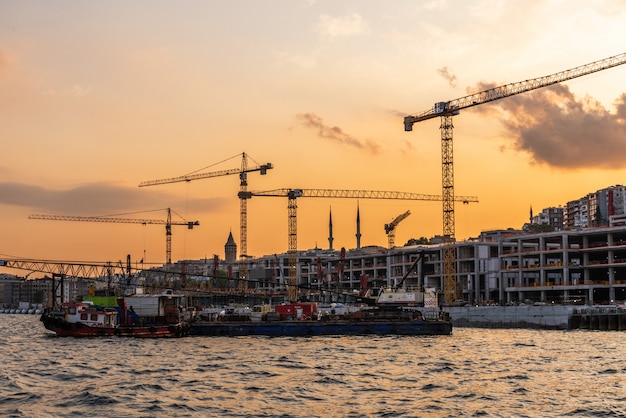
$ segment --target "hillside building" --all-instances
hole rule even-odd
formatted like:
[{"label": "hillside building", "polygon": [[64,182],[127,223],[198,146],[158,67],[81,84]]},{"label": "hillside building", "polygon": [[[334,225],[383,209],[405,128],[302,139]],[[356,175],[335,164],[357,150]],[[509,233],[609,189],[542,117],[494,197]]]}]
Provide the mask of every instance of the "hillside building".
[{"label": "hillside building", "polygon": [[624,186],[620,185],[615,185],[596,191],[578,199],[567,202],[564,212],[563,228],[583,228],[596,227],[615,226],[626,223],[626,190]]},{"label": "hillside building", "polygon": [[531,214],[531,224],[538,225],[547,225],[555,230],[559,230],[564,228],[564,216],[565,210],[561,207],[551,207],[545,208],[538,214],[533,216]]}]

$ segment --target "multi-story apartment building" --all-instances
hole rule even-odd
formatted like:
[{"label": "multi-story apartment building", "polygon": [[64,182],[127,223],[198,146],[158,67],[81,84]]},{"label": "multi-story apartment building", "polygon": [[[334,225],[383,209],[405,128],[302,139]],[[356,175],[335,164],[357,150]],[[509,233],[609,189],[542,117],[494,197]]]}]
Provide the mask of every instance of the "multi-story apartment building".
[{"label": "multi-story apartment building", "polygon": [[626,188],[620,184],[602,189],[578,199],[568,202],[565,207],[563,223],[564,228],[582,228],[593,227],[614,226],[620,223],[625,223],[626,215]]},{"label": "multi-story apartment building", "polygon": [[539,214],[532,216],[531,220],[532,224],[539,225],[547,225],[551,227],[555,230],[563,229],[565,223],[564,220],[564,215],[565,211],[563,207],[551,207],[547,208],[544,208]]},{"label": "multi-story apartment building", "polygon": [[50,279],[27,280],[16,276],[3,275],[0,278],[0,306],[9,307],[17,307],[20,302],[27,302],[31,304],[42,305],[50,304],[51,300],[52,285]]},{"label": "multi-story apartment building", "polygon": [[567,202],[564,215],[564,227],[569,229],[574,228],[584,228],[589,227],[589,220],[590,216],[589,209],[589,195],[573,201]]}]

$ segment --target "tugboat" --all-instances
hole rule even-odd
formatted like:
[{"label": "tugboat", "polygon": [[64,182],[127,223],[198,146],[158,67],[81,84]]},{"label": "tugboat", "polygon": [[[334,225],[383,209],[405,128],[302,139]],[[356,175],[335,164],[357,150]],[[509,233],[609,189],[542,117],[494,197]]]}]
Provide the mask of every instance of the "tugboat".
[{"label": "tugboat", "polygon": [[[189,329],[189,324],[184,318],[179,306],[176,302],[177,296],[169,292],[152,295],[141,295],[140,300],[136,297],[117,298],[118,307],[102,307],[89,301],[73,302],[64,302],[44,312],[40,319],[46,329],[55,332],[58,337],[97,337],[110,336],[152,338],[178,337],[187,336]],[[141,314],[145,307],[156,307],[152,315]],[[137,302],[139,313],[135,312],[135,308],[127,304],[129,300]]]}]

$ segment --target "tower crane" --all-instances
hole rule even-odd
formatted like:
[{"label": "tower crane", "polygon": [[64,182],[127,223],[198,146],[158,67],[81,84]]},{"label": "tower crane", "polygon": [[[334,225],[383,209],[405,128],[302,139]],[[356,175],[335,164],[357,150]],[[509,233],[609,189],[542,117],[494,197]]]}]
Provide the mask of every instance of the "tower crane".
[{"label": "tower crane", "polygon": [[[266,191],[246,192],[239,192],[239,198],[243,200],[249,199],[253,196],[284,197],[288,197],[288,275],[287,286],[288,296],[290,301],[296,301],[298,296],[297,277],[297,208],[296,199],[303,197],[334,198],[381,199],[414,200],[441,201],[442,196],[392,191],[347,190],[335,189],[290,189],[284,188]],[[478,202],[477,197],[461,196],[455,200],[466,202]]]},{"label": "tower crane", "polygon": [[452,118],[464,109],[501,99],[562,82],[621,65],[626,63],[626,53],[625,53],[560,72],[538,78],[507,84],[448,101],[435,103],[432,108],[417,114],[404,117],[404,131],[412,131],[413,124],[438,117],[441,119],[440,129],[441,133],[443,218],[443,230],[444,244],[443,248],[444,264],[443,268],[444,276],[443,285],[445,303],[450,304],[456,299],[456,258],[454,242],[455,238],[454,199],[453,142],[453,127]]},{"label": "tower crane", "polygon": [[[259,171],[261,175],[267,174],[267,170],[272,169],[273,165],[270,163],[262,164],[252,167],[248,167],[248,157],[245,152],[241,154],[242,159],[240,168],[223,170],[210,172],[196,172],[178,177],[147,181],[139,183],[139,187],[149,186],[181,182],[189,182],[195,180],[230,175],[238,174],[240,179],[240,189],[239,193],[243,193],[247,192],[247,173]],[[240,199],[240,271],[247,279],[247,265],[245,262],[247,255],[247,201],[244,199]],[[246,279],[242,283],[247,284]]]},{"label": "tower crane", "polygon": [[384,224],[385,231],[388,237],[388,247],[393,248],[395,244],[395,229],[399,223],[410,215],[410,210],[407,211],[399,215],[393,220],[388,224]]},{"label": "tower crane", "polygon": [[172,225],[180,225],[187,226],[188,229],[193,229],[194,226],[199,226],[199,221],[187,222],[172,222],[171,217],[171,209],[167,207],[167,220],[153,219],[147,219],[127,218],[103,216],[72,216],[56,215],[34,214],[29,216],[28,219],[50,220],[69,221],[100,222],[104,223],[108,222],[117,223],[127,223],[147,225],[150,224],[165,225],[166,243],[166,262],[168,266],[171,265],[171,237],[172,233],[171,229]]}]

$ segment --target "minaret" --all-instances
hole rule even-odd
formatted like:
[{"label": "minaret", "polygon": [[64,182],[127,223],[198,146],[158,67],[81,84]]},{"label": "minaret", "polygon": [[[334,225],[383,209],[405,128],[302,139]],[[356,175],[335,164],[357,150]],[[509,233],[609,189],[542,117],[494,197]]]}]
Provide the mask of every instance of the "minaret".
[{"label": "minaret", "polygon": [[329,235],[328,239],[329,243],[329,250],[333,251],[333,239],[334,241],[333,234],[332,215],[332,208],[330,209],[329,222]]},{"label": "minaret", "polygon": [[356,237],[357,239],[356,244],[356,248],[359,249],[361,248],[360,239],[361,239],[360,224],[360,211],[358,201],[357,204],[357,230]]},{"label": "minaret", "polygon": [[232,235],[232,231],[230,231],[227,241],[225,245],[225,259],[226,263],[235,263],[237,259],[237,246]]},{"label": "minaret", "polygon": [[532,204],[530,207],[530,224],[533,224],[533,215]]}]

